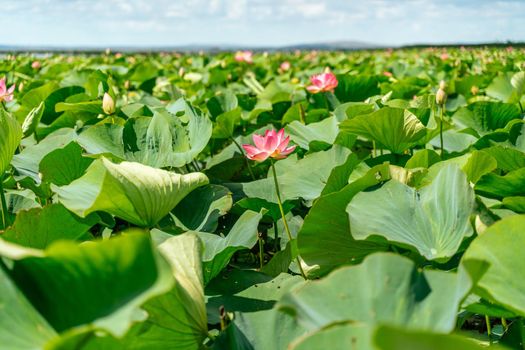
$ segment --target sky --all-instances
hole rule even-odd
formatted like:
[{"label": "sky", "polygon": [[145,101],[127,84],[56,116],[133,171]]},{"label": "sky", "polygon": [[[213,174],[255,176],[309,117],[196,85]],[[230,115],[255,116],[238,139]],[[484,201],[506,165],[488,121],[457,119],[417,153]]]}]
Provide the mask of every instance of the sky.
[{"label": "sky", "polygon": [[79,47],[153,47],[198,44],[256,46],[280,46],[296,44],[341,41],[356,41],[389,46],[419,43],[469,43],[517,41],[525,41],[525,0],[308,0],[0,0],[0,22],[3,28],[0,45]]}]

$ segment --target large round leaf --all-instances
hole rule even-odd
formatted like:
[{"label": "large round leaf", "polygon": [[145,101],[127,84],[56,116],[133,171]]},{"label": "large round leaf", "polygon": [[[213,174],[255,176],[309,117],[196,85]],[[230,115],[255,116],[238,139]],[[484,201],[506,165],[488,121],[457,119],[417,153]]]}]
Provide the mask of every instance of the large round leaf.
[{"label": "large round leaf", "polygon": [[474,103],[457,111],[453,116],[453,119],[458,122],[459,126],[471,128],[475,130],[481,135],[488,133],[490,131],[503,128],[512,120],[521,118],[519,109],[516,105],[496,102],[483,101]]},{"label": "large round leaf", "polygon": [[76,132],[72,129],[65,128],[56,131],[52,134],[48,135],[45,139],[38,143],[26,147],[19,153],[14,156],[12,162],[13,166],[22,177],[28,176],[34,180],[36,184],[40,184],[41,180],[39,173],[39,165],[43,158],[50,153],[58,149],[65,147],[77,138]]},{"label": "large round leaf", "polygon": [[372,346],[372,341],[371,336],[373,328],[368,325],[352,322],[345,323],[336,323],[328,326],[316,332],[307,334],[293,342],[289,347],[293,350],[316,350],[320,349],[341,350],[355,349],[356,350],[375,350]]},{"label": "large round leaf", "polygon": [[0,343],[2,347],[7,346],[12,350],[27,350],[42,349],[47,342],[57,336],[55,331],[39,313],[34,308],[1,267],[0,270],[0,308],[2,311],[0,317]]},{"label": "large round leaf", "polygon": [[[123,336],[133,321],[145,316],[138,308],[147,300],[170,289],[172,285],[172,280],[165,262],[158,258],[152,248],[149,237],[143,232],[125,235],[111,240],[78,245],[70,242],[57,242],[36,256],[26,256],[14,262],[11,274],[13,279],[35,307],[57,331],[62,331],[79,326],[93,326],[104,329],[117,336]],[[2,249],[1,254],[9,253]]]},{"label": "large round leaf", "polygon": [[98,222],[98,217],[96,214],[90,215],[84,219],[80,218],[67,210],[60,204],[53,204],[40,208],[35,208],[25,211],[19,212],[13,225],[6,230],[2,237],[4,239],[11,242],[28,247],[34,248],[43,249],[52,243],[59,240],[76,240],[85,235],[90,239],[89,229]]},{"label": "large round leaf", "polygon": [[413,145],[419,140],[426,135],[426,129],[416,116],[407,110],[386,107],[370,114],[364,115],[360,115],[354,118],[344,121],[340,125],[340,129],[344,132],[355,134],[375,141],[389,150],[394,153],[401,153]]},{"label": "large round leaf", "polygon": [[505,197],[516,196],[525,196],[525,167],[510,172],[504,176],[502,176],[492,173],[487,174],[480,179],[476,185],[475,190],[484,196],[494,198],[501,199]]},{"label": "large round leaf", "polygon": [[491,226],[480,236],[473,241],[463,256],[463,263],[468,267],[471,262],[482,261],[489,263],[488,269],[476,285],[476,293],[485,298],[503,306],[515,312],[525,316],[525,260],[522,255],[522,247],[525,247],[525,215],[518,215],[505,218]]},{"label": "large round leaf", "polygon": [[380,94],[379,80],[376,76],[366,75],[357,75],[345,74],[337,76],[339,83],[334,93],[341,102],[350,102],[348,101],[360,102],[372,96]]},{"label": "large round leaf", "polygon": [[350,228],[348,216],[345,211],[347,205],[357,193],[391,178],[387,164],[375,166],[361,177],[349,184],[339,191],[322,196],[317,200],[305,218],[304,222],[298,236],[298,247],[302,259],[312,267],[311,275],[322,275],[341,265],[359,263],[367,255],[377,251],[387,249],[386,245],[374,242],[355,240],[350,233]]},{"label": "large round leaf", "polygon": [[333,144],[339,132],[338,121],[335,116],[333,116],[316,123],[312,123],[305,125],[298,121],[294,121],[286,126],[286,131],[290,136],[291,140],[302,148],[308,150],[309,148],[309,144],[313,141],[320,141],[329,144]]},{"label": "large round leaf", "polygon": [[[281,198],[283,201],[301,198],[311,201],[320,195],[333,168],[344,163],[348,157],[350,150],[336,145],[327,151],[323,151],[310,154],[299,160],[295,155],[290,156],[286,159],[276,163],[276,171],[281,192]],[[247,196],[265,199],[269,202],[276,203],[277,201],[273,176],[270,172],[267,178],[262,179],[247,183],[242,184],[242,189]]]},{"label": "large round leaf", "polygon": [[16,150],[20,142],[22,136],[22,132],[21,127],[18,122],[5,111],[1,105],[0,108],[0,178],[7,169]]},{"label": "large round leaf", "polygon": [[470,289],[472,283],[465,273],[458,274],[436,271],[419,271],[411,260],[390,253],[377,253],[367,257],[361,265],[339,268],[320,281],[307,281],[295,287],[282,298],[278,304],[280,309],[295,316],[299,322],[309,330],[318,330],[335,322],[356,321],[371,325],[382,324],[403,326],[410,329],[429,330],[440,332],[449,332],[454,329],[456,316],[460,303]]},{"label": "large round leaf", "polygon": [[213,278],[219,274],[221,270],[225,268],[236,251],[244,249],[250,249],[258,242],[258,226],[259,222],[262,218],[263,214],[249,210],[244,212],[226,236],[222,237],[218,235],[204,232],[197,232],[198,236],[202,240],[204,249],[202,259],[203,263],[204,283],[207,284]]},{"label": "large round leaf", "polygon": [[437,259],[448,259],[456,253],[464,237],[470,236],[473,232],[469,219],[474,204],[474,193],[467,181],[466,175],[454,164],[449,164],[441,170],[431,185],[425,186],[420,190],[416,190],[398,181],[392,180],[379,189],[371,192],[362,192],[356,195],[347,207],[352,235],[357,239],[365,239],[373,235],[379,235],[390,241],[405,244],[416,248],[420,254],[430,260]]},{"label": "large round leaf", "polygon": [[176,283],[172,290],[167,293],[154,298],[149,301],[143,307],[148,312],[149,318],[144,323],[136,325],[124,340],[124,344],[130,344],[129,348],[136,349],[162,349],[166,348],[186,350],[198,349],[202,346],[202,342],[207,335],[207,319],[204,299],[200,241],[195,234],[189,233],[177,236],[171,236],[159,231],[152,232],[152,238],[157,244],[159,250],[169,264]]},{"label": "large round leaf", "polygon": [[94,211],[104,211],[123,219],[138,226],[151,227],[170,212],[184,197],[194,189],[209,182],[207,178],[203,173],[193,173],[182,175],[131,162],[113,163],[104,158],[92,162],[85,175],[66,186],[59,187],[53,185],[52,189],[56,192],[61,203],[67,208],[83,218]]},{"label": "large round leaf", "polygon": [[[455,334],[449,335],[438,334],[429,332],[414,331],[410,331],[397,327],[382,326],[377,328],[374,333],[374,338],[375,350],[462,350],[483,350],[489,347],[474,339],[470,339],[464,336]],[[489,349],[498,350],[504,350],[508,348],[497,345],[491,345]]]},{"label": "large round leaf", "polygon": [[189,230],[207,232],[214,232],[217,228],[219,218],[227,213],[231,209],[232,203],[232,194],[226,187],[212,184],[195,189],[187,196],[175,207],[171,213],[177,225],[184,230],[189,231]]},{"label": "large round leaf", "polygon": [[155,167],[181,167],[191,162],[206,146],[212,134],[212,123],[207,116],[197,113],[195,109],[184,100],[181,99],[166,107],[167,111],[163,110],[155,111],[153,118],[139,118],[139,127],[134,127],[134,133],[126,139],[126,128],[124,135],[124,140],[127,152],[127,159],[135,161]]},{"label": "large round leaf", "polygon": [[210,322],[218,323],[218,310],[221,305],[226,311],[234,314],[233,321],[217,341],[215,349],[258,350],[275,349],[284,350],[292,340],[305,333],[305,329],[297,324],[296,320],[276,309],[275,304],[280,298],[294,286],[301,282],[301,277],[282,274],[273,279],[261,273],[250,271],[233,270],[213,280],[206,290],[208,297],[208,308],[210,315]]}]

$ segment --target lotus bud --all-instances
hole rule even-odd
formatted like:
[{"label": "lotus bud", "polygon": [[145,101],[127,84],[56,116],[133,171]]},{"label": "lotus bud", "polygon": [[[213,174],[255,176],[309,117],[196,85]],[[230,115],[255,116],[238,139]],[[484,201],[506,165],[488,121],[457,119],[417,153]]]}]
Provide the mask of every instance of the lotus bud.
[{"label": "lotus bud", "polygon": [[103,101],[102,105],[104,112],[108,115],[115,113],[115,103],[112,97],[107,93],[105,93],[103,97]]},{"label": "lotus bud", "polygon": [[478,87],[475,85],[472,86],[470,91],[472,95],[477,95],[479,92],[479,87]]},{"label": "lotus bud", "polygon": [[443,106],[445,103],[447,98],[446,89],[446,82],[443,80],[441,80],[439,84],[439,88],[436,94],[436,103],[441,106]]},{"label": "lotus bud", "polygon": [[447,94],[446,94],[445,90],[444,90],[440,88],[437,92],[436,95],[436,103],[441,106],[443,106],[445,103],[447,98]]}]

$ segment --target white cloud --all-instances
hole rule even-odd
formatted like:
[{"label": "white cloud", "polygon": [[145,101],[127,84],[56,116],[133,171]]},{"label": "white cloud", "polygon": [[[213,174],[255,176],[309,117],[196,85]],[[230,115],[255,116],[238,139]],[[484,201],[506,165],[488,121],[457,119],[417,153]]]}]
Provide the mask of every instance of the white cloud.
[{"label": "white cloud", "polygon": [[1,23],[11,29],[9,35],[0,39],[0,43],[22,44],[27,43],[39,44],[84,43],[96,44],[104,37],[104,45],[115,43],[145,45],[156,43],[169,45],[194,42],[249,43],[262,45],[329,40],[356,40],[392,44],[415,42],[452,42],[456,41],[525,40],[525,34],[521,24],[525,19],[525,0],[367,0],[136,0],[2,0]]},{"label": "white cloud", "polygon": [[246,15],[247,11],[247,0],[227,0],[226,7],[226,18],[230,20],[235,20],[243,18]]}]

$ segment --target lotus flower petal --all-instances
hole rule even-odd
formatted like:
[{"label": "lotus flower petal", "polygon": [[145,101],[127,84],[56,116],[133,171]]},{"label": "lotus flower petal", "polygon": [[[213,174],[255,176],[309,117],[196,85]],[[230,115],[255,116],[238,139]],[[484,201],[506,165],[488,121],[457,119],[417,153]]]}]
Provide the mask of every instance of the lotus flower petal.
[{"label": "lotus flower petal", "polygon": [[320,74],[313,75],[310,79],[312,85],[308,86],[307,90],[312,93],[325,92],[332,92],[337,87],[338,83],[336,76],[332,73],[322,73]]},{"label": "lotus flower petal", "polygon": [[246,155],[248,159],[255,160],[261,162],[270,157],[276,159],[283,159],[295,149],[295,146],[287,147],[291,138],[285,135],[284,129],[282,129],[277,132],[274,130],[267,130],[264,135],[253,134],[253,138],[255,146],[247,144],[243,145],[244,150],[246,151]]}]

